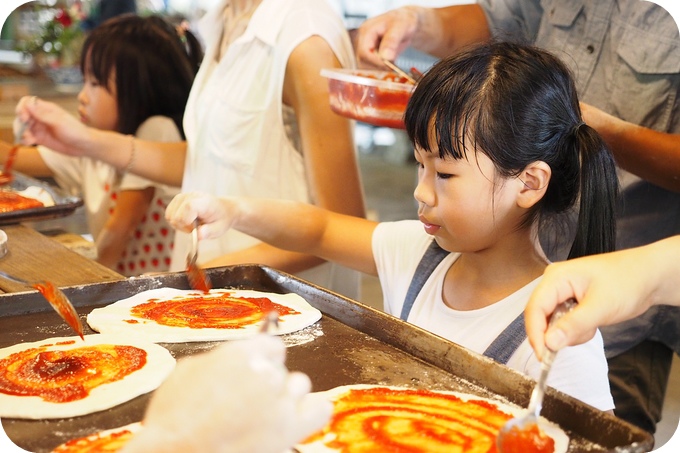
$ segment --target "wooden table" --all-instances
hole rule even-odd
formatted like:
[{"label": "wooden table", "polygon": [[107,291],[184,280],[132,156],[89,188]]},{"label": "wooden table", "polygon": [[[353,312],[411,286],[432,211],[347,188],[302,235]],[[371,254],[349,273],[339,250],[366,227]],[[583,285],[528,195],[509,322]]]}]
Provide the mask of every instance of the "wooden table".
[{"label": "wooden table", "polygon": [[[49,238],[24,225],[18,224],[0,227],[8,235],[8,253],[0,261],[0,270],[14,276],[31,282],[36,281],[47,280],[59,287],[78,285],[100,282],[124,280],[124,276],[69,249],[56,241]],[[29,291],[32,289],[25,286],[0,277],[0,292],[12,292]]]}]

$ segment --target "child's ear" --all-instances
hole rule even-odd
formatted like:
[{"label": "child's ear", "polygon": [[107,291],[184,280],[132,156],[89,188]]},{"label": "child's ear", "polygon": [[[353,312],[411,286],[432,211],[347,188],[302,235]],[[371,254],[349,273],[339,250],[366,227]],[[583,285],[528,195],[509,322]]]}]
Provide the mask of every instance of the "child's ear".
[{"label": "child's ear", "polygon": [[544,197],[551,177],[551,169],[549,165],[542,161],[537,161],[528,165],[520,174],[518,178],[522,186],[519,191],[517,197],[517,202],[519,206],[527,209],[533,206]]}]

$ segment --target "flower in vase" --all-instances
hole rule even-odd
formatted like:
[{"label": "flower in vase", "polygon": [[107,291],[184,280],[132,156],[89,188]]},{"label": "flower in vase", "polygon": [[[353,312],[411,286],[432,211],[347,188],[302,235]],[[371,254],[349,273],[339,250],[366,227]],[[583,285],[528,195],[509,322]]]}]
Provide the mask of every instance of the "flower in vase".
[{"label": "flower in vase", "polygon": [[36,6],[37,10],[39,27],[34,37],[19,44],[19,50],[26,54],[33,56],[38,64],[43,67],[70,67],[79,65],[81,49],[85,38],[85,33],[82,27],[81,22],[85,17],[80,7],[80,3],[75,3],[69,7],[60,6],[50,7],[43,5]]}]

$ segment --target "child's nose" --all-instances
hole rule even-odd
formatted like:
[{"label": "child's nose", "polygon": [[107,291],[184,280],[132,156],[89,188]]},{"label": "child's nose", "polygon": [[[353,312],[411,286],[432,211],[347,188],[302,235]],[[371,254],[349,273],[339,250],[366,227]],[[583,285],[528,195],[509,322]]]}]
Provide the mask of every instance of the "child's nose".
[{"label": "child's nose", "polygon": [[418,202],[429,206],[433,206],[435,197],[434,192],[432,185],[428,178],[425,178],[424,175],[419,175],[418,182],[414,191],[414,197]]}]

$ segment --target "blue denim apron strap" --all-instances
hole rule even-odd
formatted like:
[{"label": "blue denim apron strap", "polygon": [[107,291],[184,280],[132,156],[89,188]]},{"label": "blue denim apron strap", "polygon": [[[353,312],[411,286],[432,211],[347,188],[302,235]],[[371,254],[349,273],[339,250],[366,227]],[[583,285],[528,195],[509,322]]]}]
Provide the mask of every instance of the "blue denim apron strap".
[{"label": "blue denim apron strap", "polygon": [[493,359],[502,364],[506,364],[520,345],[527,337],[523,312],[518,317],[514,319],[489,346],[484,352],[483,355]]},{"label": "blue denim apron strap", "polygon": [[433,239],[431,243],[421,259],[417,267],[407,292],[402,309],[400,318],[406,322],[418,294],[433,271],[437,266],[450,252],[439,247]]}]

